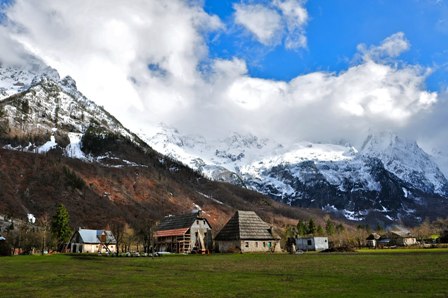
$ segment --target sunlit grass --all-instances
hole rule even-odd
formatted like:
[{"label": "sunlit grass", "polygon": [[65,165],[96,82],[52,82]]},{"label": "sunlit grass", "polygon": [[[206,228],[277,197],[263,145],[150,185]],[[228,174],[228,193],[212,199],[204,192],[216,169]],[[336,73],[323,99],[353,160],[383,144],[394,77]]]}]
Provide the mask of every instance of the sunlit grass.
[{"label": "sunlit grass", "polygon": [[375,250],[358,253],[313,254],[307,253],[300,255],[257,254],[168,256],[153,259],[149,258],[103,257],[80,255],[30,256],[0,257],[0,297],[52,297],[56,296],[81,297],[94,296],[107,297],[175,297],[244,297],[351,296],[442,296],[448,296],[448,250],[440,250],[384,250],[382,254]]}]

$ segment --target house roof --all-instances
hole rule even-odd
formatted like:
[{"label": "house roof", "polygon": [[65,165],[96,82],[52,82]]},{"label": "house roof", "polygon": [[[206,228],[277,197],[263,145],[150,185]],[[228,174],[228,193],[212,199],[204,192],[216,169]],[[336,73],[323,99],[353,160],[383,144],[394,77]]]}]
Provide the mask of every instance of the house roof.
[{"label": "house roof", "polygon": [[237,211],[221,230],[215,238],[215,240],[221,241],[244,240],[272,240],[279,238],[273,235],[271,227],[260,218],[255,212],[251,211]]},{"label": "house roof", "polygon": [[190,229],[188,228],[181,228],[179,229],[174,229],[168,230],[156,231],[155,236],[158,237],[165,237],[178,236],[182,236]]},{"label": "house roof", "polygon": [[381,236],[377,233],[372,233],[365,239],[368,240],[377,240],[381,238]]},{"label": "house roof", "polygon": [[396,231],[390,231],[381,236],[381,239],[386,238],[390,239],[403,238],[416,238],[410,232],[404,231],[400,231],[394,230]]},{"label": "house roof", "polygon": [[189,228],[193,225],[194,221],[199,219],[204,220],[206,220],[209,225],[210,225],[206,219],[202,217],[201,217],[199,212],[193,212],[195,213],[182,214],[184,215],[169,216],[165,217],[160,223],[157,228],[158,231],[173,230],[184,228]]},{"label": "house roof", "polygon": [[83,243],[86,243],[97,244],[101,243],[100,239],[103,234],[104,233],[106,237],[106,243],[116,243],[116,240],[114,236],[111,231],[107,230],[98,230],[84,229],[80,229],[76,232],[78,232],[81,238]]}]

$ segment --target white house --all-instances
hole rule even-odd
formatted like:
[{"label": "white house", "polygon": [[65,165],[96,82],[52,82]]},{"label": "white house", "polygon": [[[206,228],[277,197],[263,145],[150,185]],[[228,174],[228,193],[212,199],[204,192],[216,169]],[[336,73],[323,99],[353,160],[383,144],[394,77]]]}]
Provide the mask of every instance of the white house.
[{"label": "white house", "polygon": [[112,253],[116,252],[116,240],[114,236],[111,231],[107,230],[100,230],[80,229],[74,233],[70,240],[68,247],[69,251],[73,253]]},{"label": "white house", "polygon": [[297,250],[310,251],[320,251],[325,250],[329,248],[328,241],[328,237],[315,237],[309,236],[311,237],[300,237],[295,239],[295,243],[296,247]]}]

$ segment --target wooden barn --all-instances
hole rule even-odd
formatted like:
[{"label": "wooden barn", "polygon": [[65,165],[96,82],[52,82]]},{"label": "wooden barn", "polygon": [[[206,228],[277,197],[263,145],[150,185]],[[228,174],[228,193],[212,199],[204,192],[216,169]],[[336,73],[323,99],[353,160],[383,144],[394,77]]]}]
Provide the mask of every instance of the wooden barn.
[{"label": "wooden barn", "polygon": [[112,253],[116,252],[116,240],[114,236],[111,231],[107,230],[101,230],[83,229],[79,228],[73,235],[70,240],[68,246],[68,251],[74,253]]},{"label": "wooden barn", "polygon": [[205,253],[211,251],[213,243],[212,238],[212,229],[207,219],[202,216],[200,211],[197,212],[174,216],[167,216],[160,222],[154,235],[155,239],[155,247],[158,252],[187,253]]},{"label": "wooden barn", "polygon": [[253,211],[237,211],[217,235],[215,238],[215,244],[217,245],[219,252],[280,252],[280,237],[274,235],[271,227],[265,222]]}]

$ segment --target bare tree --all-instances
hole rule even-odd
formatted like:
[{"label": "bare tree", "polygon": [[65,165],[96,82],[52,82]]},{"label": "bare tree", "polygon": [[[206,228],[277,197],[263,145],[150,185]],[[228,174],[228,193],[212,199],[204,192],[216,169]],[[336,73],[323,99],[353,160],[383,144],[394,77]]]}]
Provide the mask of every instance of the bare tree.
[{"label": "bare tree", "polygon": [[48,231],[50,231],[51,224],[51,220],[48,214],[46,213],[45,213],[39,218],[38,223],[40,225],[42,238],[42,246],[41,253],[43,256],[46,246],[47,248]]},{"label": "bare tree", "polygon": [[119,249],[120,245],[122,242],[124,234],[124,229],[125,223],[124,225],[123,221],[116,219],[118,220],[114,220],[111,225],[111,230],[115,238],[116,242],[116,254],[118,257],[119,253]]}]

